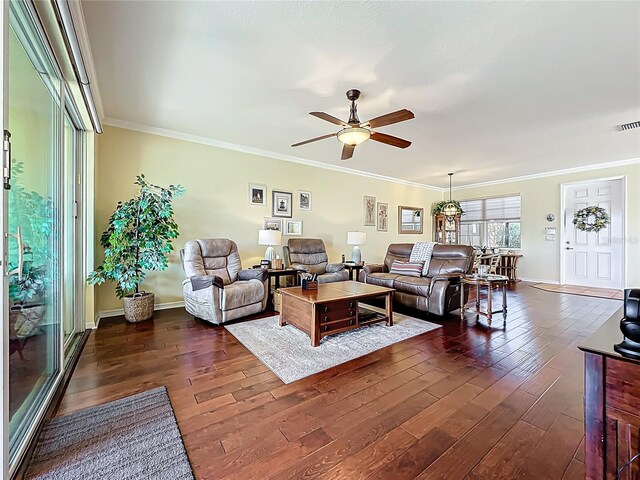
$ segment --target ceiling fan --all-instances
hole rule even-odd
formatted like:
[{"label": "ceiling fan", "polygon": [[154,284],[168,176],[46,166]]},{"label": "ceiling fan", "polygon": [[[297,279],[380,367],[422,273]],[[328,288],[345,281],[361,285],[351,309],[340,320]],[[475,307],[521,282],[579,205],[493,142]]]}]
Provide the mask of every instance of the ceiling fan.
[{"label": "ceiling fan", "polygon": [[345,122],[333,116],[323,112],[310,112],[311,115],[343,127],[340,131],[293,144],[292,148],[334,136],[344,144],[342,151],[341,159],[346,160],[352,157],[356,146],[369,139],[404,149],[411,145],[411,142],[397,137],[373,131],[372,129],[416,118],[411,111],[404,109],[383,115],[364,122],[359,121],[356,103],[361,93],[358,89],[351,89],[345,93],[351,103],[349,120]]}]

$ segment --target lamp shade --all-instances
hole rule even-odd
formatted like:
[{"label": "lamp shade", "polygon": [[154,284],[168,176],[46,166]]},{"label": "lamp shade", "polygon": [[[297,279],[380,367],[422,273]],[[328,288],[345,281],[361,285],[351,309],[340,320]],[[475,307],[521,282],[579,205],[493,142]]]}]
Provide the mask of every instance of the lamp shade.
[{"label": "lamp shade", "polygon": [[364,245],[366,242],[366,233],[357,231],[353,231],[355,232],[348,232],[347,235],[347,243],[350,245]]},{"label": "lamp shade", "polygon": [[371,135],[371,131],[365,128],[355,127],[349,127],[345,128],[337,133],[337,139],[342,142],[346,144],[354,146],[359,144],[369,139]]},{"label": "lamp shade", "polygon": [[281,239],[282,235],[280,231],[276,230],[259,230],[259,245],[266,245],[270,246],[275,245],[281,245]]},{"label": "lamp shade", "polygon": [[443,209],[443,213],[448,217],[455,217],[459,212],[458,208],[454,203],[450,202],[445,205]]}]

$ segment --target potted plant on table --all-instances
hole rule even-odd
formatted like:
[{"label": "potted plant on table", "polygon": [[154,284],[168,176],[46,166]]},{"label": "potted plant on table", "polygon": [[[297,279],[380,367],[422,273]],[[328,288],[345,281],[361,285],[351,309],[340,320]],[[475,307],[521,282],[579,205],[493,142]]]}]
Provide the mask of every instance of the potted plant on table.
[{"label": "potted plant on table", "polygon": [[171,241],[178,237],[178,227],[173,218],[172,200],[185,192],[181,185],[170,185],[167,189],[147,182],[144,175],[139,175],[134,183],[140,187],[135,197],[124,203],[118,202],[116,209],[110,217],[106,231],[101,235],[100,242],[105,251],[105,261],[88,275],[88,282],[93,285],[100,284],[108,280],[116,283],[115,295],[124,300],[124,313],[127,321],[137,322],[149,319],[153,315],[154,301],[154,294],[139,289],[145,278],[145,270],[158,271],[166,270],[168,263],[167,255],[174,250]]}]

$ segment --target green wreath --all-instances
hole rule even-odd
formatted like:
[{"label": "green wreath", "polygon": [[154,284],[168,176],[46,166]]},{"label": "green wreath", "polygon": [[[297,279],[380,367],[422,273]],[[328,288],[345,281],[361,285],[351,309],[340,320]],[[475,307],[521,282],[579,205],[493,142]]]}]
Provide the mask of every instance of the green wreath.
[{"label": "green wreath", "polygon": [[588,206],[576,212],[572,222],[578,230],[586,232],[598,232],[607,226],[610,222],[609,214],[603,208],[596,206]]}]

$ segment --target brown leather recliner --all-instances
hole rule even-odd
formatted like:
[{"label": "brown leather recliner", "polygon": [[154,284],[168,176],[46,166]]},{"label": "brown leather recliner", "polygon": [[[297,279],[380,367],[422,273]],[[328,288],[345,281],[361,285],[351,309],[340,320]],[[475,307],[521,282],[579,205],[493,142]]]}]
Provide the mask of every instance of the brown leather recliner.
[{"label": "brown leather recliner", "polygon": [[269,290],[268,281],[268,273],[263,269],[242,270],[241,262],[236,243],[228,239],[198,239],[186,243],[181,255],[186,278],[183,282],[183,290],[185,309],[196,317],[217,324],[263,311],[266,307]]},{"label": "brown leather recliner", "polygon": [[409,261],[413,245],[409,243],[390,244],[383,264],[375,264],[365,265],[360,274],[360,281],[371,284],[395,289],[394,302],[412,308],[441,316],[460,307],[460,287],[459,282],[461,275],[470,273],[473,265],[473,247],[463,245],[435,245],[429,267],[427,275],[423,277],[414,277],[388,273],[394,260],[405,262]]},{"label": "brown leather recliner", "polygon": [[290,238],[287,245],[283,247],[283,251],[285,264],[289,267],[308,272],[312,274],[318,274],[318,283],[325,283],[349,280],[349,274],[342,263],[329,263],[324,242],[320,239],[298,238]]}]

